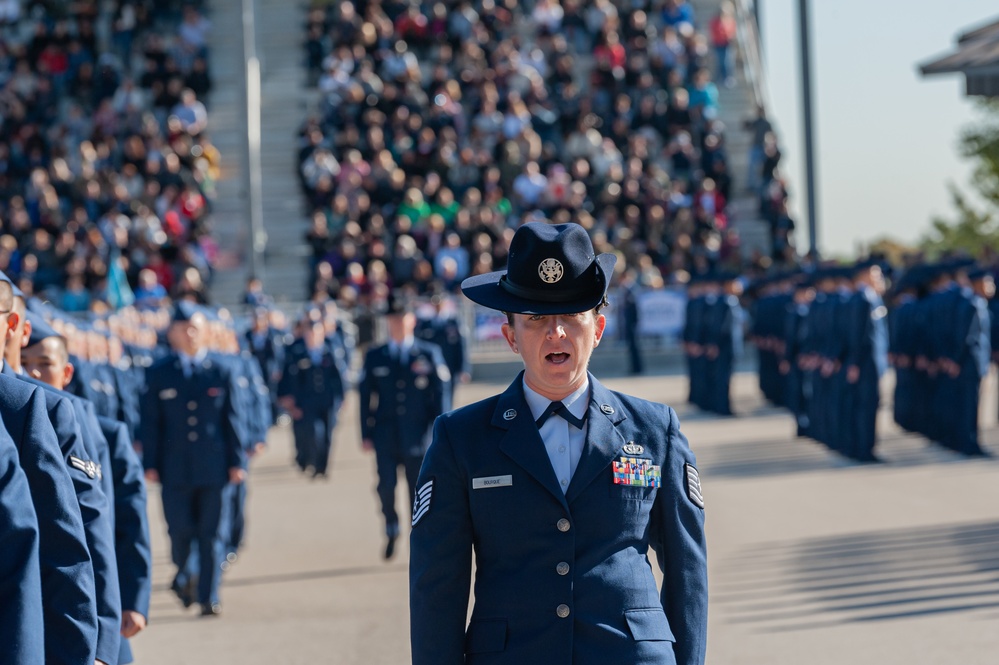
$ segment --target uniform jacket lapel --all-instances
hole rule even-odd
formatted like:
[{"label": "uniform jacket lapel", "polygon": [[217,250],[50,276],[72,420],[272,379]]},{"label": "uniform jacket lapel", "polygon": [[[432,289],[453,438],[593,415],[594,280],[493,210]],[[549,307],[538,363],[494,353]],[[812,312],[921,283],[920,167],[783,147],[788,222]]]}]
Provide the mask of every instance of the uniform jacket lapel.
[{"label": "uniform jacket lapel", "polygon": [[[500,450],[520,466],[555,497],[568,509],[566,498],[560,487],[529,407],[523,395],[522,373],[499,398],[492,419],[492,425],[504,430],[499,446]],[[508,419],[512,411],[513,417]]]},{"label": "uniform jacket lapel", "polygon": [[589,378],[590,384],[590,399],[587,416],[587,433],[581,457],[566,494],[566,499],[570,503],[611,464],[614,459],[621,455],[621,449],[627,442],[618,429],[617,425],[628,418],[620,402],[613,393],[600,384],[591,374]]}]

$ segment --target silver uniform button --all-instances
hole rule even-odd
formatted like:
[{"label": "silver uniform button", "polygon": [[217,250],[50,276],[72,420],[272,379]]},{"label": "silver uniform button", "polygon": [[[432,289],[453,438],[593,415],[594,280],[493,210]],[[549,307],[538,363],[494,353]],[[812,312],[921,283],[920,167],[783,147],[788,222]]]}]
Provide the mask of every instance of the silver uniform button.
[{"label": "silver uniform button", "polygon": [[570,528],[570,523],[568,519],[563,518],[558,521],[556,525],[558,530],[562,532],[567,532]]},{"label": "silver uniform button", "polygon": [[568,563],[564,562],[559,562],[556,567],[556,570],[559,575],[564,576],[568,574],[570,568]]},{"label": "silver uniform button", "polygon": [[193,432],[192,432],[188,434],[188,440],[192,442],[193,442],[197,441],[198,437],[197,433]]},{"label": "silver uniform button", "polygon": [[406,401],[406,397],[405,393],[398,393],[397,396],[397,401],[401,403]]},{"label": "silver uniform button", "polygon": [[561,604],[556,608],[556,613],[559,618],[567,618],[570,613],[569,607],[565,604]]},{"label": "silver uniform button", "polygon": [[405,385],[406,385],[404,380],[398,380],[396,384],[397,388],[401,389],[405,387]]},{"label": "silver uniform button", "polygon": [[187,419],[187,423],[189,426],[193,426],[197,424],[197,418],[193,416],[192,416]]},{"label": "silver uniform button", "polygon": [[187,403],[187,405],[188,409],[194,411],[197,407],[197,402],[192,400]]}]

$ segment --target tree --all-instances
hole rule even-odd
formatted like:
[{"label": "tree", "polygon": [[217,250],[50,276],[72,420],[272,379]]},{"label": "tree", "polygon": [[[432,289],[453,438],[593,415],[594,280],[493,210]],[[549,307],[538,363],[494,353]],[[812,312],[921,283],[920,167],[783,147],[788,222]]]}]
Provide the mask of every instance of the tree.
[{"label": "tree", "polygon": [[984,248],[999,249],[999,100],[987,99],[978,103],[983,117],[981,121],[963,129],[960,140],[960,151],[963,156],[972,160],[974,164],[970,185],[980,204],[974,202],[954,184],[949,186],[957,217],[951,220],[936,216],[931,222],[932,229],[920,241],[921,248],[933,256],[949,252],[964,252],[978,256]]}]

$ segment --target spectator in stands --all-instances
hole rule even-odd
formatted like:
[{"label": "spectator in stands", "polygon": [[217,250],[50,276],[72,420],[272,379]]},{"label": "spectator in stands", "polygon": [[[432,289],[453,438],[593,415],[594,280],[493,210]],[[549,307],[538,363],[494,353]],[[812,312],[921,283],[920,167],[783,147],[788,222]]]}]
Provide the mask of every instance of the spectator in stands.
[{"label": "spectator in stands", "polygon": [[[409,3],[369,4],[359,13],[351,3],[335,3],[309,12],[304,35],[310,68],[321,67],[318,85],[324,100],[318,112],[302,124],[299,162],[309,213],[322,214],[326,227],[314,236],[315,276],[326,288],[376,299],[386,283],[424,288],[429,273],[452,283],[460,276],[504,267],[509,234],[524,220],[541,217],[584,224],[597,244],[616,247],[631,268],[641,262],[664,278],[701,260],[734,260],[738,239],[725,213],[731,186],[723,126],[718,121],[718,92],[709,70],[712,41],[697,29],[692,5],[682,0],[668,0],[653,12],[604,0],[542,0],[527,7],[508,3],[485,4],[461,0],[451,5]],[[579,75],[589,77],[589,91],[577,86]],[[728,7],[721,25],[731,35]],[[511,25],[527,26],[514,37]]]}]

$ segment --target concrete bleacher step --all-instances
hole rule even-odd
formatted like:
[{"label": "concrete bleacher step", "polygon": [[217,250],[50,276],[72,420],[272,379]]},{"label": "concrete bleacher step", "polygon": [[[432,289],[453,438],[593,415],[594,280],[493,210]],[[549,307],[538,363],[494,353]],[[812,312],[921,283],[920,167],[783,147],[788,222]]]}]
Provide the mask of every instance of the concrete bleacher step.
[{"label": "concrete bleacher step", "polygon": [[[304,88],[305,75],[302,63],[302,15],[297,6],[284,0],[256,0],[256,44],[261,67],[261,144],[263,225],[270,244],[256,267],[265,284],[265,289],[281,302],[304,301],[308,264],[303,237],[309,222],[304,218],[296,173],[296,132],[305,114],[306,105],[312,93]],[[245,146],[244,72],[241,7],[238,2],[216,2],[212,16],[218,37],[213,42],[212,61],[213,73],[220,86],[219,94],[212,97],[213,140],[223,153],[223,179],[218,183],[214,214],[214,226],[225,258],[212,283],[212,296],[218,304],[233,305],[240,302],[251,267],[247,202],[249,195],[244,182]]]}]

